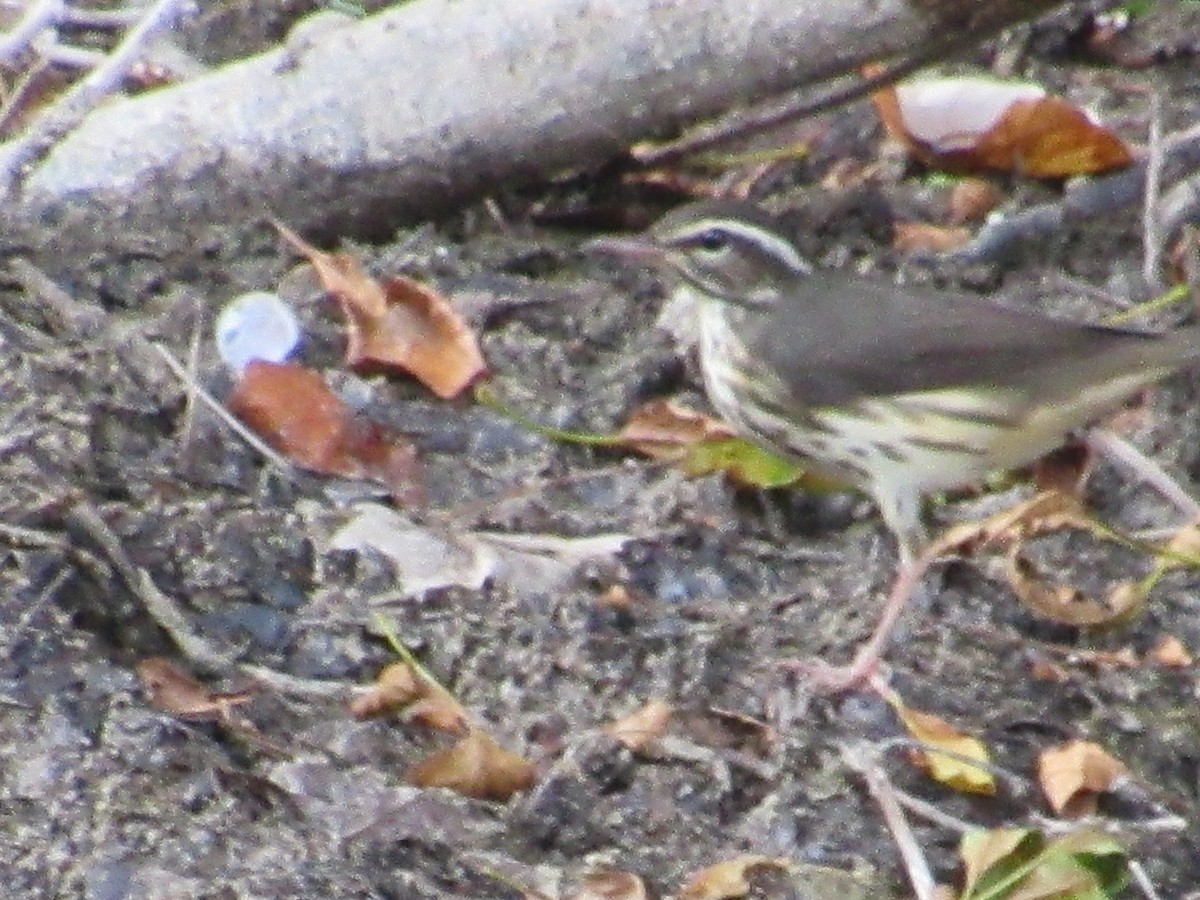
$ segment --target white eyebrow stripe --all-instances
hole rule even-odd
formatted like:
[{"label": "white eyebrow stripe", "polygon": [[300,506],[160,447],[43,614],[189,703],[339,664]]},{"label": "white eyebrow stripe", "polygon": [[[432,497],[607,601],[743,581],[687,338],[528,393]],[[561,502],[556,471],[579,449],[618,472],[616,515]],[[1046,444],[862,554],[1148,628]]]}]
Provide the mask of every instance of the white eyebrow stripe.
[{"label": "white eyebrow stripe", "polygon": [[746,242],[763,247],[769,254],[781,260],[790,268],[806,273],[812,272],[812,266],[802,257],[791,243],[762,228],[745,224],[733,219],[709,219],[697,222],[686,231],[677,233],[677,239],[682,240],[697,236],[711,229],[721,230]]}]

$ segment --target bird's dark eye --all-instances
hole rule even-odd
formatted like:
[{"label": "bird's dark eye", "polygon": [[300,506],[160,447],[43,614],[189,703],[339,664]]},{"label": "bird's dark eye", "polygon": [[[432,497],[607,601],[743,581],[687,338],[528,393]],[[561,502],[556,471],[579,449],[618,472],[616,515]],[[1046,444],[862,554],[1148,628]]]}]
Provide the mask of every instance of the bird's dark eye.
[{"label": "bird's dark eye", "polygon": [[728,244],[728,239],[725,233],[719,229],[713,228],[700,233],[695,239],[695,245],[706,252],[715,253],[727,248]]}]

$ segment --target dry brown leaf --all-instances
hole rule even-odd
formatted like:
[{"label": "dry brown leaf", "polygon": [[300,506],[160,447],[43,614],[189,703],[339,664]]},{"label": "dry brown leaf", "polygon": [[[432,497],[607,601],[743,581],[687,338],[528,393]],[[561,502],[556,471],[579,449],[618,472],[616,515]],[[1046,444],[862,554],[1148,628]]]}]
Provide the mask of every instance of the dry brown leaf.
[{"label": "dry brown leaf", "polygon": [[629,611],[633,608],[635,600],[633,594],[624,584],[612,584],[597,597],[595,602],[598,607],[613,610]]},{"label": "dry brown leaf", "polygon": [[616,436],[614,443],[653,458],[677,463],[683,472],[694,477],[720,471],[741,485],[762,488],[779,487],[799,483],[816,490],[830,487],[830,480],[802,470],[798,464],[766,451],[756,444],[735,436],[730,427],[720,421],[664,400],[654,400],[634,411],[627,423]]},{"label": "dry brown leaf", "polygon": [[196,721],[213,721],[230,722],[233,717],[233,709],[248,702],[253,695],[248,691],[230,692],[214,692],[164,658],[152,657],[141,661],[135,666],[152,706],[177,718]]},{"label": "dry brown leaf", "polygon": [[979,521],[965,523],[952,527],[934,541],[926,552],[935,557],[949,553],[966,555],[993,545],[1006,546],[1006,575],[1011,586],[1024,606],[1043,617],[1080,627],[1107,624],[1129,617],[1145,602],[1145,581],[1129,581],[1116,584],[1103,601],[1091,600],[1075,587],[1049,582],[1022,552],[1022,542],[1041,534],[1066,529],[1078,529],[1102,538],[1110,538],[1106,530],[1086,516],[1078,498],[1059,491],[1042,491],[1025,502]]},{"label": "dry brown leaf", "polygon": [[380,282],[368,276],[357,259],[348,254],[326,254],[303,241],[298,235],[277,223],[281,235],[313,264],[324,287],[335,296],[348,322],[347,364],[357,369],[401,369],[417,378],[438,396],[446,400],[458,396],[487,369],[474,334],[440,293],[406,276],[393,276]]},{"label": "dry brown leaf", "polygon": [[564,900],[647,900],[648,895],[644,883],[640,877],[630,872],[608,869],[588,873],[582,880],[578,889],[567,896]]},{"label": "dry brown leaf", "polygon": [[663,736],[673,711],[671,705],[661,700],[656,699],[648,702],[637,710],[607,725],[604,730],[631,751],[638,752],[646,750]]},{"label": "dry brown leaf", "polygon": [[952,224],[962,224],[982,221],[1001,202],[1002,194],[998,187],[986,179],[975,177],[966,177],[956,181],[951,190],[949,201],[949,217]]},{"label": "dry brown leaf", "polygon": [[444,787],[466,796],[478,799],[506,801],[514,794],[532,787],[535,782],[536,773],[533,765],[524,758],[501,747],[485,732],[475,729],[453,746],[435,752],[416,764],[407,772],[406,781],[421,787]]},{"label": "dry brown leaf", "polygon": [[1078,499],[1056,491],[1043,491],[1024,502],[978,521],[962,523],[948,529],[934,541],[927,552],[932,556],[951,554],[969,555],[975,551],[994,544],[1006,545],[1040,534],[1065,528],[1076,528],[1093,531],[1095,526],[1086,516]]},{"label": "dry brown leaf", "polygon": [[1069,656],[1072,662],[1091,665],[1101,668],[1137,668],[1142,664],[1135,651],[1127,646],[1115,651],[1110,650],[1070,649]]},{"label": "dry brown leaf", "polygon": [[767,722],[741,712],[714,707],[677,710],[672,721],[673,731],[684,735],[695,744],[715,749],[728,749],[764,758],[769,757],[778,742],[778,735]]},{"label": "dry brown leaf", "polygon": [[938,253],[950,251],[965,244],[971,237],[970,231],[963,227],[952,227],[914,221],[896,221],[893,226],[892,248],[900,252],[911,253],[924,251]]},{"label": "dry brown leaf", "polygon": [[[938,716],[907,707],[896,693],[889,691],[884,695],[911,735],[920,742],[935,748],[952,752],[955,756],[924,750],[914,752],[914,761],[928,772],[932,778],[959,791],[987,795],[995,794],[996,788],[994,777],[986,767],[989,759],[985,746],[976,738],[962,734]],[[973,766],[972,759],[982,764]]]},{"label": "dry brown leaf", "polygon": [[1111,789],[1116,780],[1127,777],[1128,769],[1098,744],[1084,741],[1075,741],[1043,751],[1038,758],[1038,778],[1044,794],[1056,814],[1076,816],[1094,811],[1097,794]]},{"label": "dry brown leaf", "polygon": [[353,697],[350,703],[350,711],[355,718],[362,719],[377,717],[411,705],[423,694],[424,690],[408,663],[396,662],[388,665],[381,670],[371,687]]},{"label": "dry brown leaf", "polygon": [[751,869],[762,865],[788,870],[790,864],[786,859],[769,857],[761,855],[743,855],[731,860],[711,865],[693,874],[678,893],[679,900],[736,900],[745,896],[752,890],[747,875]]},{"label": "dry brown leaf", "polygon": [[1133,155],[1120,139],[1061,97],[1047,95],[1042,88],[1027,83],[1005,82],[990,78],[952,77],[948,78],[924,78],[882,89],[871,96],[885,129],[924,162],[955,171],[990,169],[1016,172],[1035,177],[1060,177],[1098,172],[1129,165]]},{"label": "dry brown leaf", "polygon": [[1030,676],[1037,680],[1062,684],[1067,682],[1071,679],[1068,670],[1061,665],[1041,656],[1032,660],[1030,667]]},{"label": "dry brown leaf", "polygon": [[1133,156],[1122,140],[1110,131],[1094,122],[1082,111],[1061,97],[1047,96],[1037,100],[1016,100],[994,127],[982,136],[969,155],[970,164],[1037,177],[1053,178],[1096,173],[1130,165]]},{"label": "dry brown leaf", "polygon": [[468,718],[466,711],[455,697],[440,685],[417,673],[405,662],[393,662],[382,670],[371,688],[355,697],[350,704],[351,713],[358,719],[370,718],[398,711],[406,721],[413,721],[433,729],[454,732],[466,729]]},{"label": "dry brown leaf", "polygon": [[1156,647],[1148,655],[1148,659],[1161,666],[1169,668],[1186,668],[1192,666],[1195,662],[1194,658],[1179,638],[1173,635],[1168,635],[1163,637]]},{"label": "dry brown leaf", "polygon": [[1020,544],[1013,544],[1006,555],[1006,574],[1008,582],[1022,604],[1035,613],[1050,620],[1079,627],[1090,627],[1109,624],[1123,620],[1141,607],[1145,601],[1145,593],[1135,581],[1120,582],[1111,590],[1105,601],[1093,600],[1073,586],[1050,582],[1022,553]]},{"label": "dry brown leaf", "polygon": [[378,424],[357,417],[328,387],[318,373],[295,363],[274,363],[256,359],[248,364],[227,401],[227,408],[267,442],[299,466],[323,474],[375,481],[387,487],[395,501],[412,504],[419,501],[422,492],[417,476],[416,450],[410,442],[387,434]]},{"label": "dry brown leaf", "polygon": [[1056,491],[1081,499],[1094,456],[1083,442],[1070,442],[1044,455],[1034,462],[1032,467],[1031,480],[1039,491]]},{"label": "dry brown leaf", "polygon": [[712,417],[685,408],[669,400],[652,400],[636,409],[616,436],[621,445],[651,458],[669,461],[683,460],[692,445],[703,441],[732,438],[737,435],[728,425]]}]

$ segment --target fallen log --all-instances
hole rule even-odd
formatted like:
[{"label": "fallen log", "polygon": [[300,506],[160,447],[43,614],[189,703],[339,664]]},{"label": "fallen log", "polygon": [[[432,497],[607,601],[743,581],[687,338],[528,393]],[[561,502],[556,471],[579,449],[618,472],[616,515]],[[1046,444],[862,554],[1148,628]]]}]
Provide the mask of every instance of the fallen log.
[{"label": "fallen log", "polygon": [[230,227],[270,213],[314,235],[385,235],[400,222],[426,219],[492,191],[599,164],[650,135],[665,135],[734,107],[853,70],[865,60],[885,60],[980,39],[1013,22],[1057,5],[1051,0],[1005,0],[983,4],[968,0],[845,0],[839,3],[754,0],[417,0],[367,19],[304,38],[174,87],[103,105],[32,165],[19,164],[12,146],[0,146],[0,173],[9,174],[9,190],[0,196],[0,239],[59,265],[78,254],[130,251],[166,256],[213,249]]}]

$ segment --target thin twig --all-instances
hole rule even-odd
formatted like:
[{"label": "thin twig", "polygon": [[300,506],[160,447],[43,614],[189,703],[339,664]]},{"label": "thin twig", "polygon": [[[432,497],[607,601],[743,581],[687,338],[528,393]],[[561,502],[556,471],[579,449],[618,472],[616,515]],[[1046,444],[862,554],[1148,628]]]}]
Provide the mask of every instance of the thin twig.
[{"label": "thin twig", "polygon": [[868,742],[861,742],[852,746],[841,747],[841,755],[847,766],[861,775],[866,782],[869,792],[880,808],[886,825],[891,833],[899,851],[913,891],[918,900],[933,900],[936,884],[924,854],[916,840],[899,801],[895,789],[883,768],[879,765],[876,751]]},{"label": "thin twig", "polygon": [[0,36],[0,63],[13,67],[18,57],[30,49],[32,43],[41,32],[62,17],[64,10],[64,0],[36,0],[26,11],[15,27]]},{"label": "thin twig", "polygon": [[0,110],[0,134],[5,134],[11,125],[26,107],[26,103],[32,99],[36,99],[41,79],[48,76],[52,66],[47,60],[39,59],[23,73],[20,79],[5,98]]},{"label": "thin twig", "polygon": [[182,364],[164,347],[158,344],[150,344],[160,355],[174,374],[225,424],[248,444],[260,453],[284,475],[292,478],[295,474],[295,469],[289,461],[267,444],[232,414],[214,397],[196,381]]},{"label": "thin twig", "polygon": [[301,677],[282,672],[262,666],[246,664],[239,668],[242,672],[266,686],[282,694],[307,698],[336,699],[344,699],[355,693],[355,688],[343,682]]},{"label": "thin twig", "polygon": [[1140,481],[1149,486],[1169,502],[1189,521],[1200,519],[1200,502],[1191,496],[1157,463],[1143,453],[1129,441],[1113,432],[1102,428],[1092,428],[1084,437],[1086,444],[1095,452],[1129,472]]},{"label": "thin twig", "polygon": [[160,590],[145,569],[138,567],[128,555],[118,537],[88,502],[80,501],[67,514],[67,521],[79,528],[91,538],[128,588],[140,601],[152,619],[164,630],[187,659],[196,665],[212,672],[228,672],[235,664],[234,658],[218,649],[192,629],[186,617],[175,601]]},{"label": "thin twig", "polygon": [[1078,819],[1062,819],[1040,814],[1032,814],[1029,819],[1032,826],[1051,835],[1071,834],[1081,829],[1094,829],[1105,833],[1118,835],[1129,832],[1148,833],[1169,832],[1173,833],[1184,832],[1191,826],[1186,818],[1173,814],[1162,815],[1153,819],[1135,820],[1116,820],[1094,816]]},{"label": "thin twig", "polygon": [[198,373],[202,333],[202,329],[199,314],[194,319],[192,334],[189,344],[185,386],[186,390],[184,410],[178,432],[179,451],[184,452],[191,438],[192,431],[195,423],[197,392],[199,385]]},{"label": "thin twig", "polygon": [[1143,265],[1143,277],[1147,284],[1158,290],[1161,284],[1160,272],[1163,238],[1159,222],[1158,211],[1160,202],[1164,155],[1163,146],[1161,96],[1159,91],[1155,90],[1151,93],[1148,150],[1142,217]]},{"label": "thin twig", "polygon": [[39,54],[42,59],[57,66],[85,70],[92,70],[102,64],[108,55],[101,51],[93,49],[76,47],[68,44],[51,43],[39,48]]},{"label": "thin twig", "polygon": [[940,747],[918,740],[907,735],[899,735],[881,743],[881,747],[888,750],[898,747],[928,755],[935,754],[954,760],[965,766],[977,769],[1008,783],[1013,794],[1017,795],[1026,794],[1031,784],[1028,779],[988,759],[978,759],[945,747]]},{"label": "thin twig", "polygon": [[34,125],[19,139],[10,143],[0,161],[0,194],[11,195],[34,162],[42,156],[63,136],[76,126],[103,98],[119,89],[128,71],[144,52],[151,37],[172,24],[179,13],[183,0],[158,0],[113,50],[104,62],[82,79],[56,103],[42,114]]},{"label": "thin twig", "polygon": [[925,51],[918,56],[892,64],[879,73],[868,78],[856,78],[849,84],[840,84],[814,99],[808,92],[779,101],[774,101],[767,107],[741,113],[668,143],[652,146],[632,153],[634,160],[644,167],[669,165],[687,156],[753,133],[844,105],[917,71],[941,54],[945,47]]},{"label": "thin twig", "polygon": [[1138,888],[1147,900],[1160,900],[1162,899],[1150,880],[1141,864],[1136,860],[1130,860],[1128,863],[1128,870],[1132,878],[1133,882]]},{"label": "thin twig", "polygon": [[121,29],[131,26],[144,14],[144,10],[131,8],[107,10],[93,9],[79,9],[72,7],[68,7],[63,10],[60,21],[78,28],[112,30]]},{"label": "thin twig", "polygon": [[0,540],[11,547],[29,549],[55,549],[65,552],[70,549],[70,542],[60,535],[44,530],[0,522]]},{"label": "thin twig", "polygon": [[148,385],[155,385],[162,376],[161,366],[150,341],[139,333],[121,334],[114,327],[110,316],[98,306],[82,303],[42,271],[24,259],[17,258],[9,261],[9,269],[27,292],[39,303],[43,313],[57,334],[66,334],[76,340],[86,341],[101,336],[107,340],[113,352],[118,353],[128,369]]},{"label": "thin twig", "polygon": [[961,834],[982,830],[983,826],[969,822],[944,812],[932,804],[901,790],[893,788],[898,803],[909,811],[931,823],[951,831]]}]

